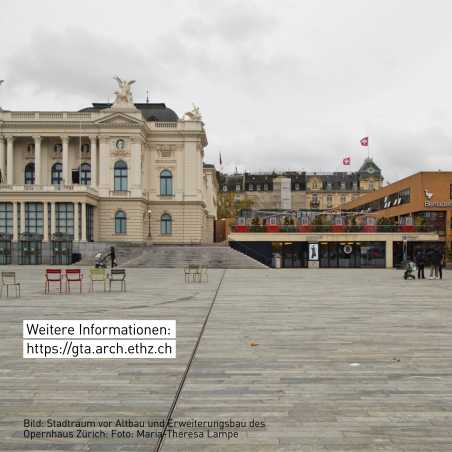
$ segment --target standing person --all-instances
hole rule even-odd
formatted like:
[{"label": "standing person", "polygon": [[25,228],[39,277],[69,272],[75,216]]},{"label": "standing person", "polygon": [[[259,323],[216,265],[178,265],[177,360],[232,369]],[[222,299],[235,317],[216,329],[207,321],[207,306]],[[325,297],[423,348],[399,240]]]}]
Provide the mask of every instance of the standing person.
[{"label": "standing person", "polygon": [[110,251],[111,264],[111,268],[115,267],[117,265],[116,262],[115,250],[114,246],[111,246]]},{"label": "standing person", "polygon": [[431,279],[439,279],[440,271],[441,273],[441,278],[442,276],[442,267],[441,269],[442,253],[438,250],[434,250],[432,254],[432,270],[431,274],[432,274],[434,270],[434,278]]},{"label": "standing person", "polygon": [[442,269],[443,271],[443,267],[445,264],[445,256],[443,252],[441,251],[438,252],[439,256],[439,262],[438,267],[439,279],[443,280],[442,279],[443,275]]},{"label": "standing person", "polygon": [[425,279],[424,268],[425,270],[425,256],[423,251],[422,250],[418,250],[415,257],[415,262],[418,269],[418,279]]}]

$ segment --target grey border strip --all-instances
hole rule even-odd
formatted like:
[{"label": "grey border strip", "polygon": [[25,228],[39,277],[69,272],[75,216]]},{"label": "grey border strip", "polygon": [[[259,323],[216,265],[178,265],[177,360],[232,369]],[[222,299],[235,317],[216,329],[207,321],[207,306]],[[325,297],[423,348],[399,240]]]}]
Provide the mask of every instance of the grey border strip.
[{"label": "grey border strip", "polygon": [[226,269],[224,269],[220,280],[209,308],[196,342],[185,370],[183,374],[174,398],[166,418],[163,430],[161,435],[155,448],[154,447],[154,452],[160,452],[162,448],[169,422],[172,417],[174,411],[182,391],[189,372],[193,361],[195,357],[200,343],[216,300],[225,275],[226,273]]}]

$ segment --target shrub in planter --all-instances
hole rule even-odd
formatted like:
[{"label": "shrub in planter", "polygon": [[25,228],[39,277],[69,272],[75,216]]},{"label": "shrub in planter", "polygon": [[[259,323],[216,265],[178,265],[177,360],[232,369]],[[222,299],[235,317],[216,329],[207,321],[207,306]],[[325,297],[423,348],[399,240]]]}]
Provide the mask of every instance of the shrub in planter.
[{"label": "shrub in planter", "polygon": [[364,225],[362,231],[366,233],[370,233],[377,232],[377,225],[372,225],[368,224],[370,225]]},{"label": "shrub in planter", "polygon": [[249,232],[249,226],[247,225],[235,225],[234,228],[234,232]]},{"label": "shrub in planter", "polygon": [[313,231],[313,225],[309,224],[299,224],[297,227],[298,232],[303,233],[308,233]]},{"label": "shrub in planter", "polygon": [[271,232],[269,233],[276,232],[280,232],[280,225],[273,225],[267,224],[266,227],[266,232]]}]

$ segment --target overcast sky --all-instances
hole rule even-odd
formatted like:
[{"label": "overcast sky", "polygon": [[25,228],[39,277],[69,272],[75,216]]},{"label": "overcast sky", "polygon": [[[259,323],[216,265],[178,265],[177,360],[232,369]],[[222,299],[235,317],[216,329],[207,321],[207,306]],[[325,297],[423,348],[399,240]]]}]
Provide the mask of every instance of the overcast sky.
[{"label": "overcast sky", "polygon": [[[381,168],[386,180],[392,181],[420,170],[452,169],[452,3],[448,0],[305,0],[157,1],[76,0],[32,1],[2,0],[0,6],[0,78],[7,81],[0,88],[0,107],[13,110],[77,110],[94,102],[113,100],[114,75],[137,80],[134,89],[134,101],[145,101],[147,88],[152,102],[164,102],[180,116],[195,103],[199,105],[205,121],[209,142],[205,161],[217,164],[220,151],[226,170],[243,169],[254,171],[291,169],[313,171],[357,170],[368,152],[358,144],[361,137],[370,136],[370,154]],[[352,156],[352,166],[341,167],[343,156]]]}]

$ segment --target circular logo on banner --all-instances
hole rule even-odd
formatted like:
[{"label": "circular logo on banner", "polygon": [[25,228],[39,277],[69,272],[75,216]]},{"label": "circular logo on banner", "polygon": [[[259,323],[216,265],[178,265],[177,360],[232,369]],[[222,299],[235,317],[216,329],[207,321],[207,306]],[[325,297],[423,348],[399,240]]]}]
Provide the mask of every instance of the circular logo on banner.
[{"label": "circular logo on banner", "polygon": [[353,250],[352,246],[350,245],[345,245],[343,249],[344,253],[347,254],[351,254]]}]

